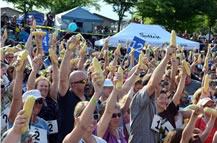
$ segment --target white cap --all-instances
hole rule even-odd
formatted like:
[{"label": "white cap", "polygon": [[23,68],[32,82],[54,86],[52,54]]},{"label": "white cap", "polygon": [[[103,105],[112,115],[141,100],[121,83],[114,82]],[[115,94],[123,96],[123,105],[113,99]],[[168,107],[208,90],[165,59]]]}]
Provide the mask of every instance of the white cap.
[{"label": "white cap", "polygon": [[201,104],[203,106],[207,104],[209,101],[214,102],[211,98],[207,97],[200,99],[198,103],[196,104],[200,106]]},{"label": "white cap", "polygon": [[22,95],[22,99],[25,101],[26,100],[28,96],[34,96],[36,100],[40,98],[46,99],[45,98],[41,96],[41,94],[39,90],[30,90],[26,92]]},{"label": "white cap", "polygon": [[111,80],[109,79],[105,79],[103,86],[104,87],[113,87],[114,86]]}]

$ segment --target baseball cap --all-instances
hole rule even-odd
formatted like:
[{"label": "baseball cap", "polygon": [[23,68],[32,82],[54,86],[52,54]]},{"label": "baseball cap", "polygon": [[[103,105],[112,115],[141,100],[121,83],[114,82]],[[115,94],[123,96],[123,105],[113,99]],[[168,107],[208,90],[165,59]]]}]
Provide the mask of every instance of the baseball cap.
[{"label": "baseball cap", "polygon": [[111,80],[109,79],[105,79],[103,86],[104,87],[113,87],[114,86]]},{"label": "baseball cap", "polygon": [[36,100],[40,98],[46,99],[45,98],[41,96],[41,94],[39,90],[30,90],[26,92],[22,95],[22,99],[25,101],[26,100],[28,96],[34,96]]},{"label": "baseball cap", "polygon": [[198,105],[202,105],[203,106],[207,104],[207,103],[211,101],[211,102],[215,103],[214,102],[211,98],[207,97],[200,99],[198,103],[196,104]]}]

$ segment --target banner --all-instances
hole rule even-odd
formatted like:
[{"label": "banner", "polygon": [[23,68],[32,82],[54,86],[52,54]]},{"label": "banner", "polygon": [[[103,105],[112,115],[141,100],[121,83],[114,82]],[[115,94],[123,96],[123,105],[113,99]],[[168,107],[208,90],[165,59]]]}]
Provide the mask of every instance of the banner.
[{"label": "banner", "polygon": [[143,48],[146,42],[147,41],[143,41],[145,40],[139,38],[135,36],[134,37],[131,43],[130,42],[130,47],[127,52],[129,54],[132,48],[134,48],[135,49],[134,56],[137,60],[139,56],[139,55]]},{"label": "banner", "polygon": [[47,33],[47,34],[43,36],[42,41],[42,46],[44,51],[48,52],[49,46],[49,35],[48,31],[44,30],[42,31]]}]

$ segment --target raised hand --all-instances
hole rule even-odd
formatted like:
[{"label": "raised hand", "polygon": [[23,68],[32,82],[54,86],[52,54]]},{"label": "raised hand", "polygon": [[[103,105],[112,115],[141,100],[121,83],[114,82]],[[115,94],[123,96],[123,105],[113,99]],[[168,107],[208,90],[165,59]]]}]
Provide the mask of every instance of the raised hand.
[{"label": "raised hand", "polygon": [[99,92],[97,93],[101,94],[103,87],[102,80],[101,82],[101,77],[99,73],[93,72],[95,73],[92,73],[91,77],[95,92]]}]

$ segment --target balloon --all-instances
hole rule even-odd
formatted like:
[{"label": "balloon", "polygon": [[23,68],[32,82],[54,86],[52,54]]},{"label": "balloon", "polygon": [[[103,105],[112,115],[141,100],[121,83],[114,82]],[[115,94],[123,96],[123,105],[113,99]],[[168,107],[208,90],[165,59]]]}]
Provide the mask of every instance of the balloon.
[{"label": "balloon", "polygon": [[71,25],[70,23],[68,27],[69,31],[74,32],[77,28],[77,27],[76,23],[72,22]]}]

